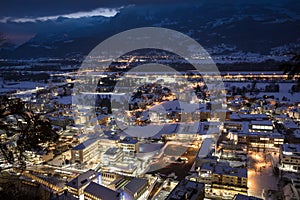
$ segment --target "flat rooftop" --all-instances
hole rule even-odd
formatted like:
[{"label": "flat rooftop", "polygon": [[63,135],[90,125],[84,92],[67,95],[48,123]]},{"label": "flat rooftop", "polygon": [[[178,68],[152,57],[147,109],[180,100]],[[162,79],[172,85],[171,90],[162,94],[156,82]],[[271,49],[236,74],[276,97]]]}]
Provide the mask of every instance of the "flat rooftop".
[{"label": "flat rooftop", "polygon": [[148,180],[147,179],[139,178],[134,178],[125,186],[126,190],[130,191],[133,195],[134,194],[138,192],[144,187],[148,184]]},{"label": "flat rooftop", "polygon": [[136,138],[132,137],[125,137],[124,139],[120,141],[120,143],[129,144],[137,144],[138,142],[138,140]]},{"label": "flat rooftop", "polygon": [[251,123],[251,125],[258,125],[269,126],[273,126],[273,125],[272,121],[268,120],[252,120]]},{"label": "flat rooftop", "polygon": [[99,173],[93,170],[89,170],[81,174],[66,184],[68,186],[76,189],[80,189],[81,188],[89,183],[99,175]]},{"label": "flat rooftop", "polygon": [[88,147],[97,141],[98,140],[92,139],[88,139],[90,140],[87,140],[79,144],[73,148],[71,149],[74,150],[82,150]]},{"label": "flat rooftop", "polygon": [[236,196],[232,199],[235,200],[261,200],[263,199],[251,196],[241,195],[243,194],[239,194],[235,195]]},{"label": "flat rooftop", "polygon": [[98,184],[93,182],[91,182],[84,190],[84,192],[89,194],[93,195],[93,196],[103,200],[119,200],[120,198],[120,193],[119,193],[115,191]]},{"label": "flat rooftop", "polygon": [[197,155],[198,158],[203,158],[207,156],[212,149],[213,143],[214,143],[212,138],[208,138],[204,139],[201,145],[201,147]]},{"label": "flat rooftop", "polygon": [[167,200],[179,200],[183,199],[196,200],[203,194],[200,193],[204,192],[204,184],[199,182],[192,181],[186,180],[182,180],[172,191],[166,199]]},{"label": "flat rooftop", "polygon": [[110,148],[104,153],[107,155],[114,155],[121,151],[121,149],[114,147]]},{"label": "flat rooftop", "polygon": [[214,173],[217,174],[222,175],[226,175],[235,176],[241,178],[246,178],[248,177],[247,168],[234,168],[229,166],[219,165],[217,164],[215,167],[215,169]]},{"label": "flat rooftop", "polygon": [[281,149],[283,154],[286,155],[300,155],[300,144],[282,144]]}]

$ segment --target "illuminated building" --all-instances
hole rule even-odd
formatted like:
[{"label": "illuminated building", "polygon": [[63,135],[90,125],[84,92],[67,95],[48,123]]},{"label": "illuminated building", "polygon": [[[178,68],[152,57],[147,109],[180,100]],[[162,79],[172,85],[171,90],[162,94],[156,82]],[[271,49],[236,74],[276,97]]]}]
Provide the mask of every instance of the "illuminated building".
[{"label": "illuminated building", "polygon": [[31,179],[32,180],[34,180],[34,182],[30,181],[32,182],[27,181],[23,181],[23,183],[30,185],[35,186],[34,184],[38,183],[42,185],[47,188],[56,193],[60,193],[63,192],[64,188],[64,181],[57,179],[54,177],[49,177],[41,175],[37,173],[34,173],[24,172],[23,175]]},{"label": "illuminated building", "polygon": [[250,122],[250,127],[249,131],[252,132],[258,132],[262,131],[266,132],[269,131],[273,131],[273,126],[272,121],[266,120],[257,121],[259,120],[255,120]]},{"label": "illuminated building", "polygon": [[186,180],[182,180],[172,191],[168,196],[166,199],[167,200],[180,200],[184,199],[195,200],[203,200],[204,198],[204,184],[198,182]]},{"label": "illuminated building", "polygon": [[88,170],[88,171],[83,173],[79,175],[75,178],[66,184],[68,191],[77,197],[81,200],[84,198],[84,190],[88,185],[89,183],[93,182],[97,182],[101,181],[99,179],[100,174],[97,172],[92,170]]},{"label": "illuminated building", "polygon": [[101,173],[101,182],[100,184],[108,187],[109,188],[114,190],[117,189],[115,182],[117,180],[123,177],[113,172],[107,172],[102,170]]},{"label": "illuminated building", "polygon": [[245,132],[240,132],[230,131],[228,135],[229,138],[234,141],[234,144],[238,145],[247,146],[245,147],[249,150],[256,151],[268,150],[278,152],[279,150],[280,145],[284,143],[284,137],[283,135],[279,133],[275,133],[271,132],[272,133],[260,132],[249,132],[243,133]]},{"label": "illuminated building", "polygon": [[280,149],[279,164],[279,169],[282,171],[294,172],[299,173],[300,171],[300,144],[283,144]]},{"label": "illuminated building", "polygon": [[204,139],[201,145],[201,147],[198,152],[196,158],[196,167],[202,166],[200,165],[203,163],[211,160],[211,156],[213,152],[215,143],[213,139],[211,138],[207,138],[205,139]]},{"label": "illuminated building", "polygon": [[246,168],[236,168],[232,167],[226,162],[206,162],[201,165],[199,172],[199,181],[205,183],[206,191],[208,191],[216,197],[228,196],[232,198],[234,195],[239,193],[247,195],[248,185],[247,187],[248,176]]},{"label": "illuminated building", "polygon": [[98,156],[99,152],[98,143],[98,141],[94,139],[90,139],[81,143],[74,147],[71,151],[71,161],[74,162],[84,163],[89,161],[94,158]]},{"label": "illuminated building", "polygon": [[[125,184],[124,191],[124,196],[126,200],[135,200],[140,198],[144,195],[148,188],[148,181],[147,179],[137,178],[133,178],[126,186]],[[145,199],[144,197],[143,199]]]},{"label": "illuminated building", "polygon": [[121,198],[121,194],[118,192],[112,190],[96,183],[92,182],[84,189],[84,199],[87,200],[120,200]]},{"label": "illuminated building", "polygon": [[114,147],[113,148],[109,148],[103,155],[102,157],[103,159],[103,163],[104,165],[108,165],[113,164],[118,162],[118,161],[122,156],[122,149],[121,149]]},{"label": "illuminated building", "polygon": [[113,134],[111,131],[107,131],[103,133],[105,134],[103,135],[101,135],[98,140],[99,149],[100,153],[100,155],[105,153],[109,148],[117,147],[120,138],[117,134]]},{"label": "illuminated building", "polygon": [[122,148],[124,153],[127,155],[134,155],[134,154],[139,152],[139,144],[138,140],[132,137],[125,137],[124,139],[119,142],[120,147]]}]

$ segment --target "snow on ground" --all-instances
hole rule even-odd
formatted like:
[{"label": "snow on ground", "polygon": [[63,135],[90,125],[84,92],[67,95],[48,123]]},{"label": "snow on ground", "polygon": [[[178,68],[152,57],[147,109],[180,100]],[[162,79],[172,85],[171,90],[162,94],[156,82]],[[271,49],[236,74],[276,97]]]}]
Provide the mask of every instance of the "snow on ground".
[{"label": "snow on ground", "polygon": [[66,104],[64,105],[68,104],[72,104],[72,96],[70,95],[68,96],[61,96],[63,97],[56,96],[58,97],[54,100],[57,101],[58,104]]},{"label": "snow on ground", "polygon": [[1,80],[0,84],[4,86],[0,89],[1,92],[1,89],[5,89],[18,90],[35,89],[37,87],[45,87],[47,84],[39,82],[24,81],[16,82],[8,82],[8,81],[4,83]]},{"label": "snow on ground", "polygon": [[[280,100],[284,97],[286,97],[290,101],[295,102],[299,102],[300,100],[300,93],[293,93],[293,94],[288,91],[290,91],[292,86],[296,84],[297,83],[278,83],[279,85],[279,92],[258,92],[260,93],[256,96],[258,97],[262,97],[265,95],[272,96],[273,94],[274,98],[278,98]],[[250,82],[225,82],[224,84],[226,88],[228,88],[232,86],[241,87],[247,87],[249,84],[251,88],[252,83]],[[264,89],[266,85],[271,84],[267,82],[263,83],[258,83],[256,84],[256,88],[260,89]],[[249,93],[248,95],[250,95]]]}]

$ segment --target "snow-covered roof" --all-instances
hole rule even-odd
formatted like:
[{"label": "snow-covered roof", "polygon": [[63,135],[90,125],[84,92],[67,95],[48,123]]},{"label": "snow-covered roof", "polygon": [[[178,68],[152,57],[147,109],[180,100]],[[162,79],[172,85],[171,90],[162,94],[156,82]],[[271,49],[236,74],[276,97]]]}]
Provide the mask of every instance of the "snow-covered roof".
[{"label": "snow-covered roof", "polygon": [[289,144],[285,143],[287,144],[282,144],[281,149],[283,154],[286,155],[298,155],[299,157],[300,153],[300,144]]},{"label": "snow-covered roof", "polygon": [[289,121],[285,121],[283,122],[283,126],[288,129],[298,129],[299,127],[296,123],[290,120]]},{"label": "snow-covered roof", "polygon": [[203,158],[207,156],[212,149],[213,147],[214,142],[212,138],[208,138],[204,139],[201,145],[201,147],[197,155],[198,158]]}]

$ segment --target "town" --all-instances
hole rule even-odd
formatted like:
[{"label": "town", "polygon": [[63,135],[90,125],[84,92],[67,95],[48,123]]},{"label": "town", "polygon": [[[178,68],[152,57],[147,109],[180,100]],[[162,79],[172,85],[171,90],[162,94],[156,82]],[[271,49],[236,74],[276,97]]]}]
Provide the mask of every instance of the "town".
[{"label": "town", "polygon": [[[108,71],[100,73],[96,70],[84,69],[85,78],[76,76],[81,62],[75,59],[23,61],[1,60],[1,95],[7,96],[9,101],[21,99],[26,108],[48,120],[59,136],[57,140],[43,144],[46,148],[40,151],[26,150],[26,167],[22,169],[10,162],[1,153],[0,164],[2,176],[9,176],[11,180],[1,179],[0,183],[18,182],[18,191],[29,194],[36,198],[45,199],[101,199],[105,200],[122,199],[126,200],[163,199],[300,199],[300,133],[299,129],[300,117],[299,87],[297,86],[298,74],[291,77],[282,71],[222,71],[218,74],[207,72],[200,73],[194,70],[178,70],[174,72],[152,70],[148,73],[129,70],[131,66],[139,65],[149,60],[161,62],[172,58],[168,57],[127,56],[114,62],[114,66]],[[22,119],[9,115],[1,120],[1,125],[7,122],[13,126],[27,123]],[[1,143],[11,144],[16,138],[1,130]],[[173,59],[177,67],[184,64]],[[99,65],[103,62],[98,58],[93,58]],[[86,88],[92,86],[91,91]]]}]

